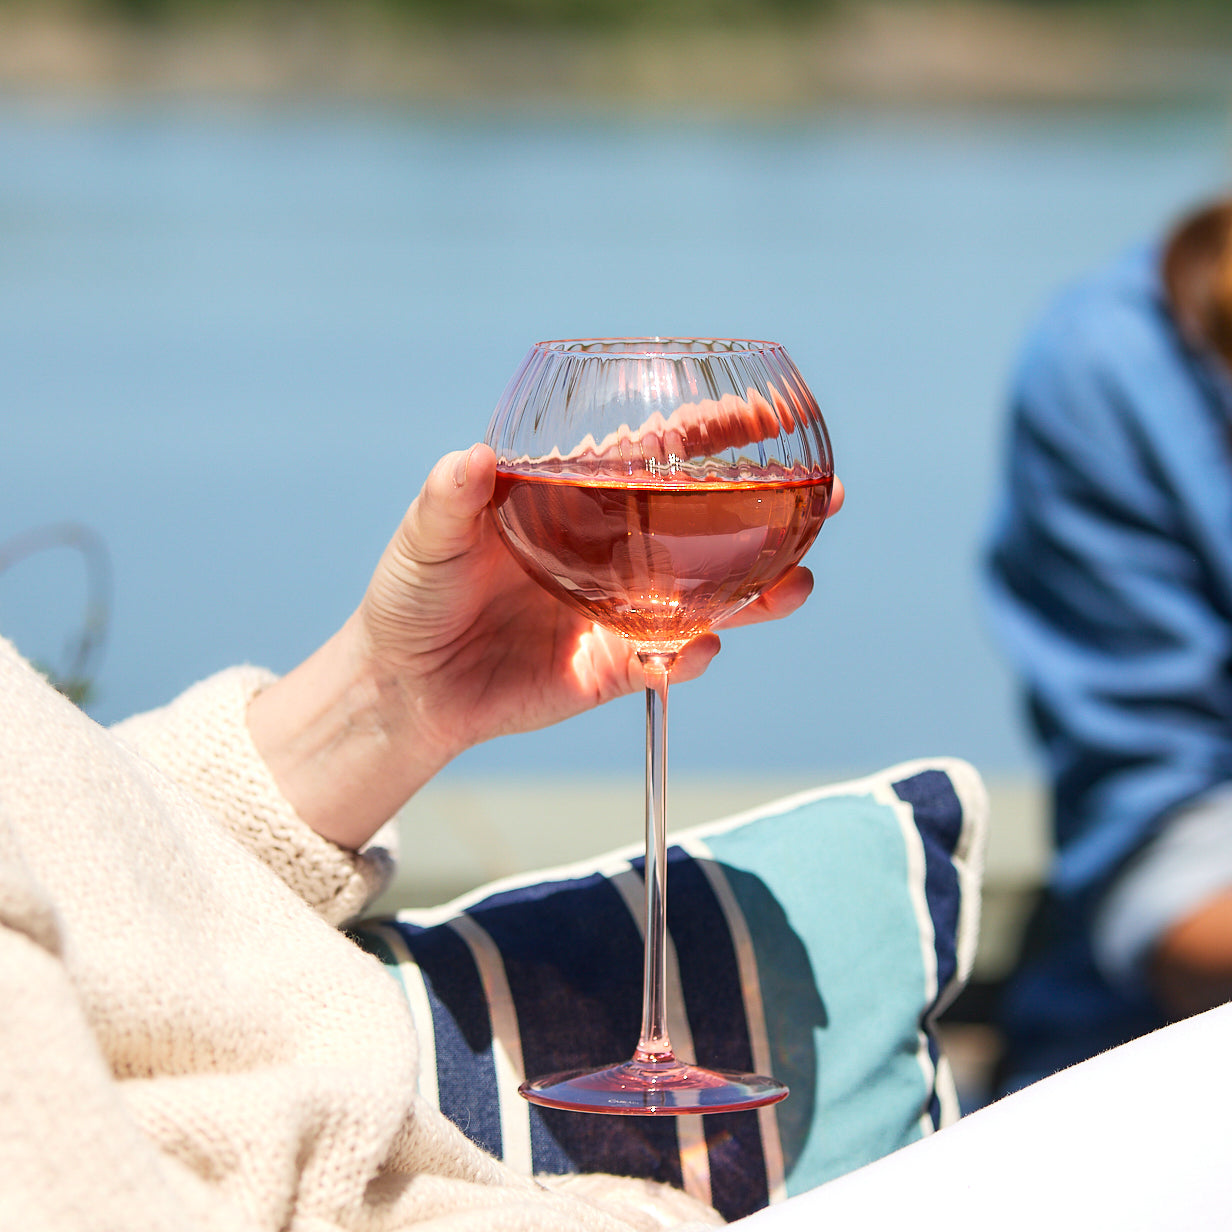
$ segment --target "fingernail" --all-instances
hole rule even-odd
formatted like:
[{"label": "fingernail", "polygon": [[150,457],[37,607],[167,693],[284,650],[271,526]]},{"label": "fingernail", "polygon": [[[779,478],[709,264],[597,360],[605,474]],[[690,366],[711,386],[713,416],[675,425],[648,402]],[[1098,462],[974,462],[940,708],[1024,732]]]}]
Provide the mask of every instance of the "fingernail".
[{"label": "fingernail", "polygon": [[465,485],[469,464],[474,447],[464,453],[456,464],[454,474],[454,480],[455,486],[460,488]]}]

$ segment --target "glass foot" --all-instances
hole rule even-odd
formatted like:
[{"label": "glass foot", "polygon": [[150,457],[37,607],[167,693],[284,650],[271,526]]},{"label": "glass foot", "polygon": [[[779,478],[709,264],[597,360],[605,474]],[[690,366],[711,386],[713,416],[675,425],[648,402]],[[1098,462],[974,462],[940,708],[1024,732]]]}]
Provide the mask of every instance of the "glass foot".
[{"label": "glass foot", "polygon": [[528,1081],[519,1087],[520,1095],[536,1105],[582,1112],[635,1115],[674,1115],[739,1111],[772,1104],[786,1098],[789,1088],[769,1077],[712,1070],[676,1061],[646,1062],[634,1060],[601,1069],[568,1071]]}]

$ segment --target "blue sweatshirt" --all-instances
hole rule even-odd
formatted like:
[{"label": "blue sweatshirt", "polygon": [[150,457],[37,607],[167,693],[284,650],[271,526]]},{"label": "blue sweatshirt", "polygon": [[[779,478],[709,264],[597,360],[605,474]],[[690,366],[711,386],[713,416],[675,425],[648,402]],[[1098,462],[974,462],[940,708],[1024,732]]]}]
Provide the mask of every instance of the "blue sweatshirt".
[{"label": "blue sweatshirt", "polygon": [[[1009,1046],[1009,1089],[1163,1024],[1163,1015],[1147,993],[1137,954],[1120,966],[1103,959],[1097,930],[1109,890],[1183,807],[1210,797],[1232,779],[1232,388],[1224,369],[1184,343],[1169,312],[1159,272],[1159,250],[1139,247],[1057,297],[1027,342],[1014,383],[1002,502],[990,540],[987,579],[994,624],[1024,683],[1030,716],[1046,759],[1053,792],[1056,855],[1046,899],[1030,930],[1024,962],[1010,983],[1004,1007]],[[1215,823],[1225,853],[1198,874],[1208,892],[1232,881],[1232,808],[1225,803]]]}]

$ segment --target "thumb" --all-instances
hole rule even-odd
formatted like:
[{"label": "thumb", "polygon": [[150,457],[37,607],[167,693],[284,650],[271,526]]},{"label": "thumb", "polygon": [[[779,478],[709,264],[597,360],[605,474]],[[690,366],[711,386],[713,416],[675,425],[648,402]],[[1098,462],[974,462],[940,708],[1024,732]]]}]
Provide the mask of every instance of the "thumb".
[{"label": "thumb", "polygon": [[473,547],[482,531],[484,511],[495,489],[496,457],[488,445],[476,444],[468,450],[445,455],[433,468],[404,520],[401,537],[406,551],[413,559],[423,563],[439,563],[455,557]]}]

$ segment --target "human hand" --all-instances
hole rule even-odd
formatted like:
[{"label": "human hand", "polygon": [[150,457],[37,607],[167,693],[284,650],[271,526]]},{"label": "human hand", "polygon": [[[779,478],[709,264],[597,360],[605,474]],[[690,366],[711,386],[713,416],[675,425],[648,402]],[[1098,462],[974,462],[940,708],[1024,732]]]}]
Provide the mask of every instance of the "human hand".
[{"label": "human hand", "polygon": [[[641,666],[632,645],[559,602],[528,577],[506,549],[487,511],[495,486],[496,455],[484,444],[438,461],[386,549],[360,606],[340,632],[311,658],[252,702],[248,726],[288,798],[313,828],[345,846],[358,847],[417,789],[464,749],[495,736],[538,729],[643,687]],[[799,608],[813,588],[810,571],[798,566],[731,620],[731,626],[779,618]],[[708,633],[681,649],[673,667],[674,680],[698,677],[720,648],[719,637]],[[836,481],[831,513],[843,503],[843,488]]]},{"label": "human hand", "polygon": [[[642,687],[641,669],[633,646],[556,600],[526,575],[503,543],[487,510],[494,489],[497,459],[489,447],[478,444],[465,453],[450,455],[436,465],[381,560],[360,610],[374,657],[405,681],[414,680],[413,699],[444,760],[474,744],[495,736],[542,727]],[[731,621],[734,626],[784,616],[799,607],[811,591],[814,579],[807,569],[797,568]],[[719,648],[719,638],[708,634],[684,648],[673,667],[673,678],[684,681],[700,674]],[[832,509],[842,501],[840,485]]]}]

